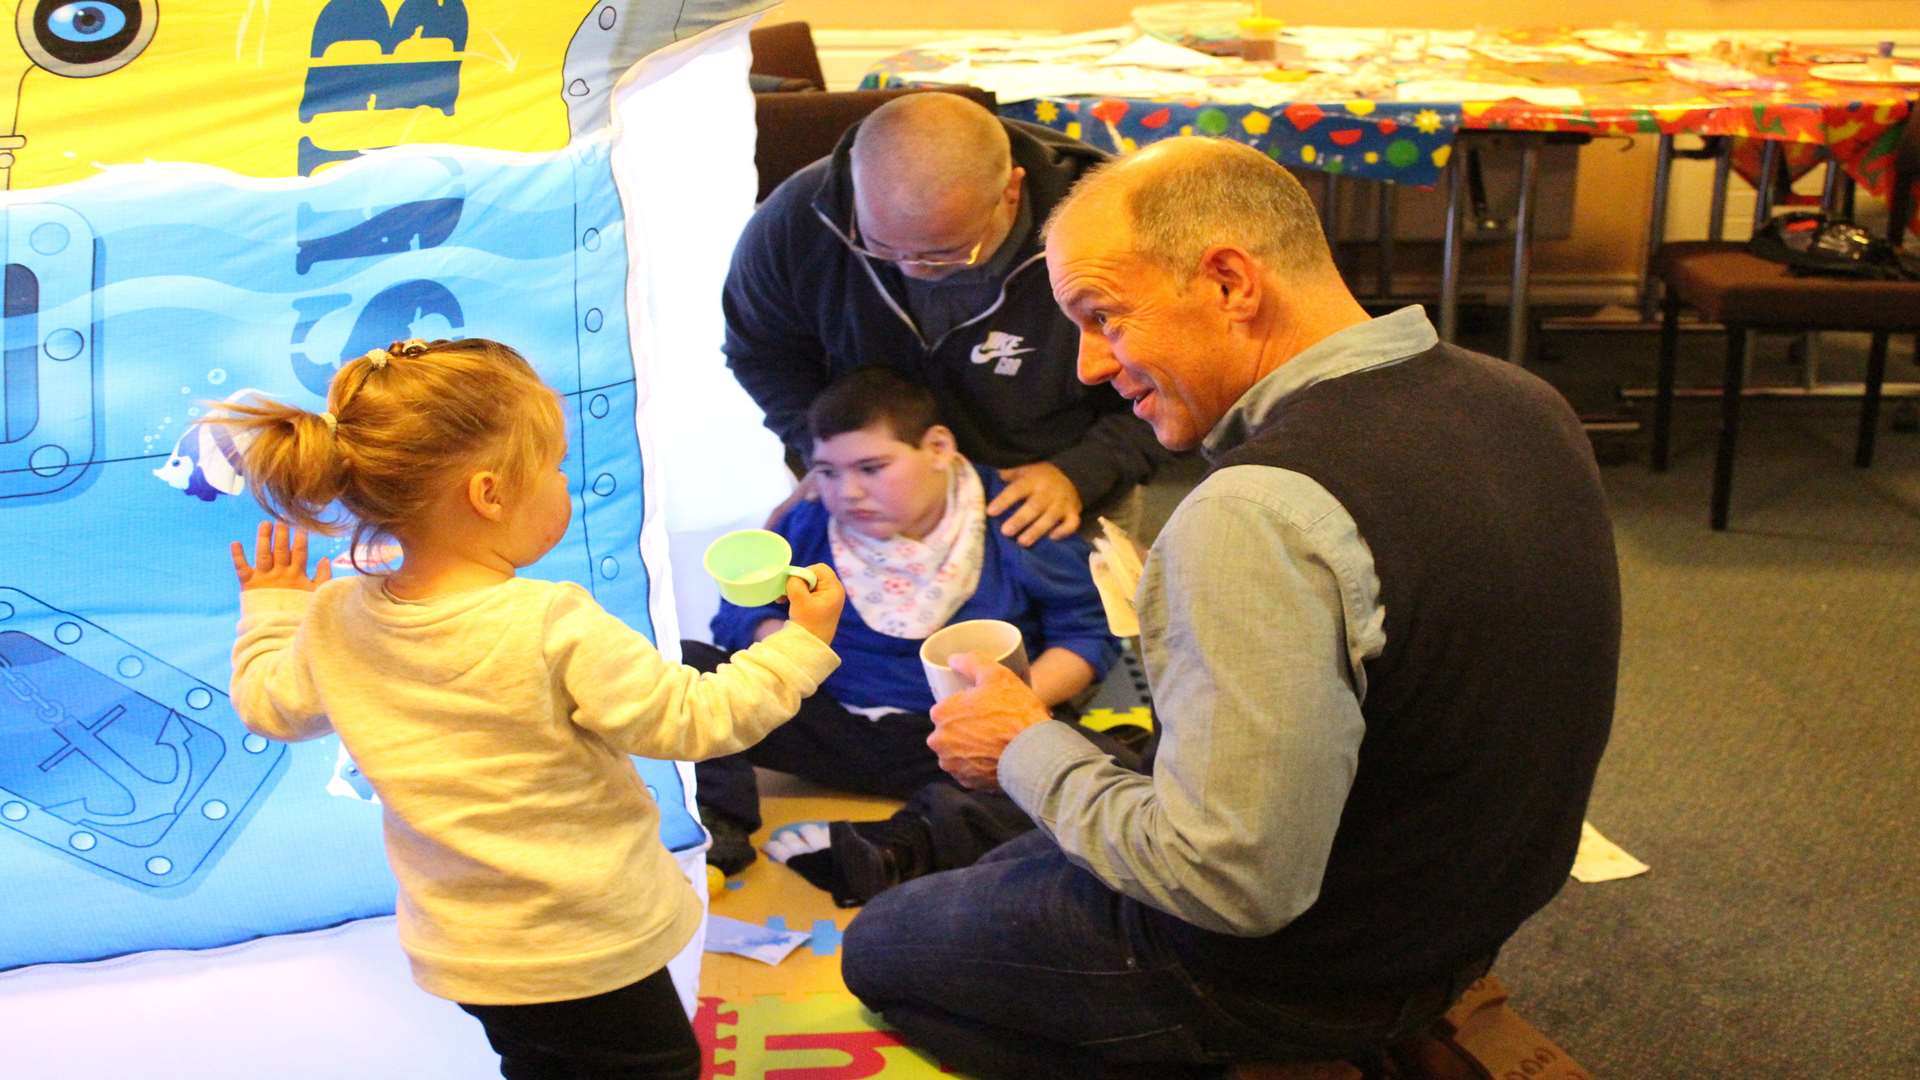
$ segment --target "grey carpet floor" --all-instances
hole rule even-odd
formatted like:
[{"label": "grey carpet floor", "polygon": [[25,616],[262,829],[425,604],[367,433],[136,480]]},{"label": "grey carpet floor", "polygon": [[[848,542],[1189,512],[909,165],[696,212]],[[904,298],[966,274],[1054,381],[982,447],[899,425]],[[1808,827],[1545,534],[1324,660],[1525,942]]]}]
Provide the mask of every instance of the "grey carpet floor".
[{"label": "grey carpet floor", "polygon": [[[1677,416],[1673,469],[1659,476],[1646,470],[1644,435],[1615,448],[1631,455],[1603,469],[1613,506],[1623,577],[1625,636],[1617,718],[1588,816],[1603,833],[1653,868],[1638,879],[1568,887],[1512,939],[1497,966],[1521,1011],[1600,1078],[1920,1078],[1920,574],[1920,435],[1882,431],[1874,467],[1853,468],[1854,402],[1750,401],[1744,415],[1730,531],[1714,534],[1706,524],[1718,405],[1683,402]],[[1651,380],[1651,337],[1557,337],[1536,369],[1584,411],[1618,406],[1614,389]],[[1182,462],[1148,492],[1149,532],[1201,472],[1197,462]],[[1719,338],[1689,338],[1680,381],[1710,382],[1718,375]],[[1822,351],[1822,373],[1857,380],[1861,343],[1833,337]],[[1762,339],[1754,379],[1793,382],[1782,339]],[[1909,342],[1897,343],[1891,378],[1920,380]]]}]

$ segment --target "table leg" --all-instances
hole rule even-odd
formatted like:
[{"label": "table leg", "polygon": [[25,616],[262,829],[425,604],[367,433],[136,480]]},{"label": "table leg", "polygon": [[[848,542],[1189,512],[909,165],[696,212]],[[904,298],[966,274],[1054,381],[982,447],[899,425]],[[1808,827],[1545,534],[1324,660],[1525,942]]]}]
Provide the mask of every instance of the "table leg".
[{"label": "table leg", "polygon": [[1805,331],[1800,336],[1798,344],[1801,366],[1801,384],[1805,389],[1812,390],[1820,384],[1820,333],[1816,331]]},{"label": "table leg", "polygon": [[1640,313],[1642,323],[1652,321],[1656,302],[1655,269],[1660,248],[1664,242],[1674,143],[1672,134],[1661,134],[1659,138],[1643,271],[1641,282]]},{"label": "table leg", "polygon": [[1755,182],[1757,193],[1752,227],[1757,232],[1772,215],[1775,180],[1779,167],[1781,154],[1780,143],[1775,140],[1765,140],[1758,175]]},{"label": "table leg", "polygon": [[1509,315],[1507,359],[1513,363],[1523,366],[1528,358],[1530,306],[1529,300],[1532,222],[1537,185],[1539,142],[1529,138],[1522,145],[1517,210],[1515,219]]},{"label": "table leg", "polygon": [[[1802,386],[1811,389],[1819,384],[1820,352],[1820,334],[1816,331],[1808,331],[1801,336],[1800,347],[1802,366]],[[1828,151],[1821,200],[1821,211],[1830,216],[1836,213],[1841,194],[1841,182],[1845,174],[1837,159]]]},{"label": "table leg", "polygon": [[[1800,335],[1798,346],[1801,365],[1801,386],[1810,391],[1820,384],[1820,335],[1818,331],[1807,331]],[[1821,199],[1821,211],[1829,216],[1836,215],[1842,196],[1842,188],[1846,173],[1829,151],[1824,175]]]},{"label": "table leg", "polygon": [[1459,292],[1461,265],[1461,200],[1462,176],[1465,165],[1464,140],[1457,138],[1446,171],[1446,205],[1442,259],[1439,337],[1452,344],[1457,339]]},{"label": "table leg", "polygon": [[1831,217],[1837,214],[1840,207],[1842,183],[1846,175],[1839,161],[1829,152],[1824,177],[1821,202],[1821,211]]},{"label": "table leg", "polygon": [[1708,240],[1720,241],[1724,238],[1725,216],[1731,170],[1732,139],[1721,137],[1719,151],[1715,160],[1708,229]]},{"label": "table leg", "polygon": [[[1821,199],[1821,211],[1831,218],[1851,216],[1852,182],[1839,161],[1829,149]],[[1819,384],[1819,336],[1817,332],[1808,332],[1802,339],[1803,385],[1810,390]],[[1865,393],[1874,393],[1869,387]]]},{"label": "table leg", "polygon": [[1651,462],[1654,471],[1663,472],[1668,469],[1670,460],[1672,410],[1678,346],[1678,322],[1681,303],[1677,291],[1667,290],[1662,300],[1662,312]]}]

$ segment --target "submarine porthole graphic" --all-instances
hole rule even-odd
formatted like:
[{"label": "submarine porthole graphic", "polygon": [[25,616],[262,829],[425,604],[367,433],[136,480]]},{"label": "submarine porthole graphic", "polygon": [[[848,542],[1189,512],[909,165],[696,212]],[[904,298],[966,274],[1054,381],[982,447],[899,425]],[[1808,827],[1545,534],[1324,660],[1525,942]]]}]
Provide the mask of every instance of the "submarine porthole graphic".
[{"label": "submarine porthole graphic", "polygon": [[141,53],[153,37],[157,26],[157,0],[31,0],[19,6],[15,29],[21,45],[35,65],[63,78],[91,78],[121,69]]}]

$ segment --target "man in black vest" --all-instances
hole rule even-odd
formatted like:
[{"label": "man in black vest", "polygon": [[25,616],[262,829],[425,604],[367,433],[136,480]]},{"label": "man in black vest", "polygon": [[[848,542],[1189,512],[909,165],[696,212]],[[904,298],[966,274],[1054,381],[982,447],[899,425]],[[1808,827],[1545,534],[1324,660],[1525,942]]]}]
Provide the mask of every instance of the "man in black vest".
[{"label": "man in black vest", "polygon": [[1429,1024],[1566,880],[1612,716],[1621,626],[1612,534],[1592,451],[1573,412],[1547,384],[1508,364],[1441,343],[1418,306],[1370,320],[1341,282],[1304,189],[1265,155],[1227,141],[1170,139],[1088,176],[1052,216],[1046,253],[1055,297],[1080,330],[1079,378],[1115,386],[1168,449],[1202,448],[1213,466],[1157,537],[1137,599],[1161,743],[1152,775],[1126,772],[1047,712],[1004,668],[956,660],[976,685],[936,706],[931,744],[963,784],[1002,787],[1040,826],[970,868],[923,877],[881,894],[850,926],[843,945],[845,982],[866,1004],[946,1063],[983,1077],[1217,1076],[1233,1062],[1325,1059],[1370,1053]]}]

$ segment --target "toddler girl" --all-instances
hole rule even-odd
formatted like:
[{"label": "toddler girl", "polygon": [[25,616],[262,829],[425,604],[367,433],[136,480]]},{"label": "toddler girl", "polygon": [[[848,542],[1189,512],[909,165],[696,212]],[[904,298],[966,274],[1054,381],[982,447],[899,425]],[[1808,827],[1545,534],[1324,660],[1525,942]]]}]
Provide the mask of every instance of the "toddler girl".
[{"label": "toddler girl", "polygon": [[[627,754],[694,760],[745,749],[790,717],[839,662],[830,645],[845,596],[829,567],[814,565],[818,588],[788,582],[789,624],[709,675],[665,662],[647,640],[599,607],[581,586],[515,577],[562,539],[571,515],[561,403],[516,351],[489,340],[402,342],[346,363],[332,380],[325,413],[261,402],[223,403],[205,422],[226,427],[245,451],[246,478],[276,523],[260,525],[251,566],[238,542],[231,553],[241,587],[241,619],[233,659],[232,704],[250,730],[286,741],[336,733],[380,798],[388,858],[398,882],[397,929],[417,983],[480,1019],[508,1077],[697,1077],[701,1056],[665,965],[690,939],[703,915],[696,895],[658,836],[658,814]],[[351,522],[355,554],[375,538],[395,542],[403,554],[397,570],[332,581],[326,560],[307,575],[307,530],[334,531]]]}]

